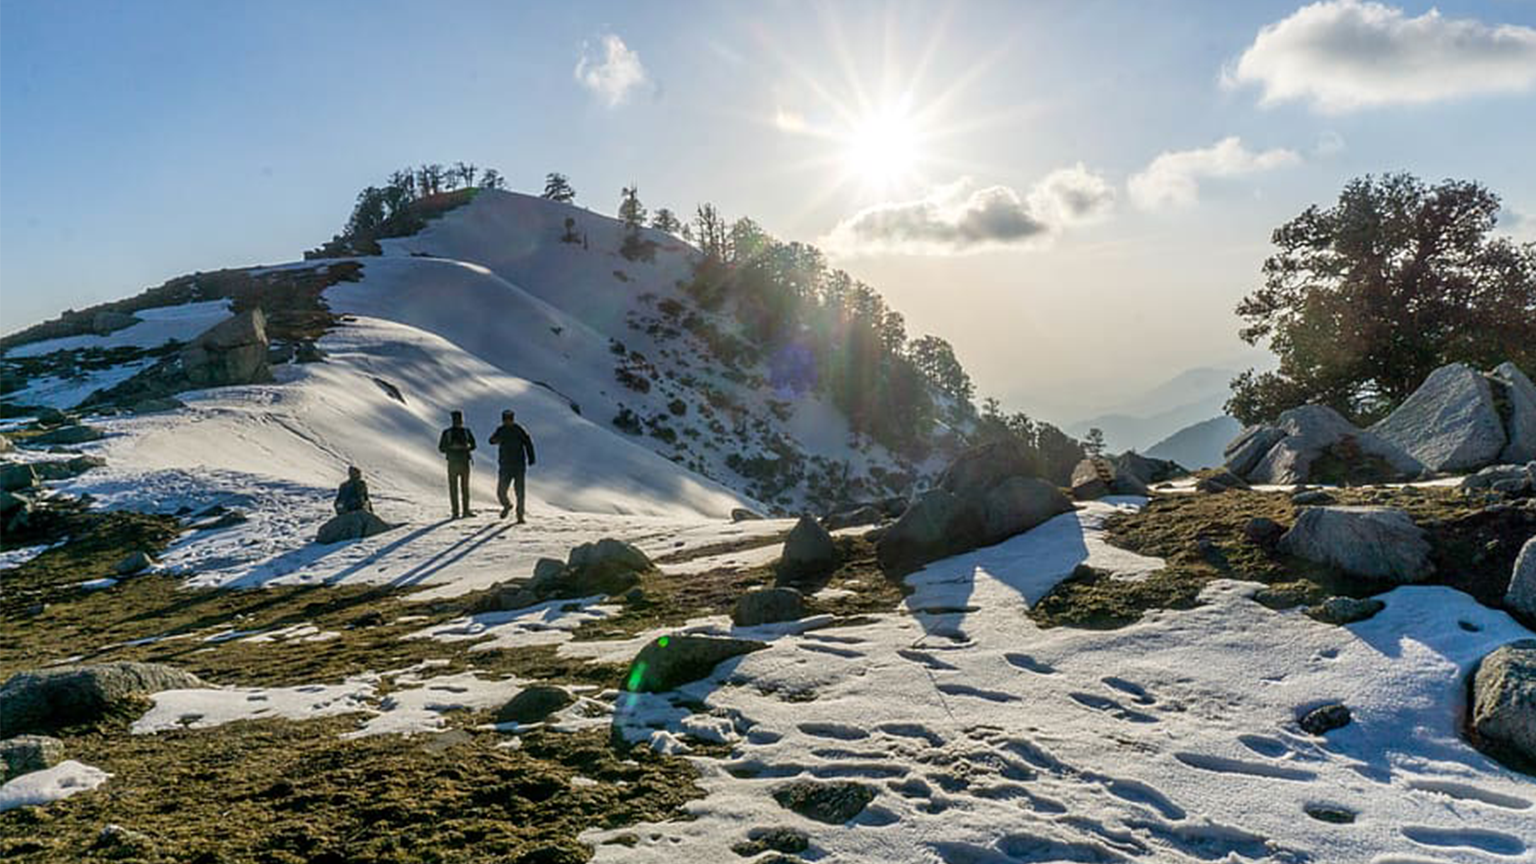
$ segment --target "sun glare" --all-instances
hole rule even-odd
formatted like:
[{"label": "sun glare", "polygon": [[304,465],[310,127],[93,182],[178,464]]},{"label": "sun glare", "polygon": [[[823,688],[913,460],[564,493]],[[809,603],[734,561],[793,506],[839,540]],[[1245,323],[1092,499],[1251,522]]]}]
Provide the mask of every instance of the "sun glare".
[{"label": "sun glare", "polygon": [[843,142],[843,157],[847,173],[862,180],[868,186],[883,188],[898,184],[912,174],[921,158],[918,129],[906,113],[897,109],[885,109],[865,116],[851,127]]}]

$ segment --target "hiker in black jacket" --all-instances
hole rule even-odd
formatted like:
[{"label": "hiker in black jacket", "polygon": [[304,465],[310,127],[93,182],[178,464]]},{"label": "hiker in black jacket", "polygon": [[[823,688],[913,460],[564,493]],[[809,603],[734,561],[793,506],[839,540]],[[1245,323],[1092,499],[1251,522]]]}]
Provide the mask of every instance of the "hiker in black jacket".
[{"label": "hiker in black jacket", "polygon": [[526,468],[535,464],[535,453],[531,438],[525,429],[515,422],[515,414],[511,409],[502,412],[502,423],[489,437],[489,442],[498,446],[499,472],[497,490],[498,499],[502,505],[501,518],[505,519],[512,507],[507,494],[509,485],[514,486],[516,501],[516,522],[520,524],[525,522],[525,486]]},{"label": "hiker in black jacket", "polygon": [[348,480],[339,486],[333,507],[338,515],[358,511],[372,512],[371,502],[367,485],[358,466],[353,466],[348,468]]},{"label": "hiker in black jacket", "polygon": [[469,486],[471,454],[477,445],[471,430],[464,426],[462,412],[456,410],[451,412],[451,426],[441,433],[438,448],[447,458],[449,491],[453,519],[474,516],[469,503]]}]

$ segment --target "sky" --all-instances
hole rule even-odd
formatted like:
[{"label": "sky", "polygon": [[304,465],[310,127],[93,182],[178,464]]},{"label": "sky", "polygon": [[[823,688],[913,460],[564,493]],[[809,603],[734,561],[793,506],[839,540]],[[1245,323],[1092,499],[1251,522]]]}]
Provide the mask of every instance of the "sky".
[{"label": "sky", "polygon": [[711,201],[728,217],[750,216],[778,238],[815,243],[904,315],[909,333],[946,337],[985,395],[1062,424],[1117,407],[1189,368],[1264,366],[1268,355],[1238,341],[1234,304],[1257,285],[1271,230],[1312,204],[1327,205],[1351,177],[1390,171],[1481,181],[1505,199],[1505,230],[1536,240],[1536,2],[1193,2],[481,3],[0,0],[0,333],[196,271],[296,259],[341,229],[357,191],[407,164],[464,161],[501,170],[514,190],[538,192],[547,171],[569,174],[582,205],[613,213],[622,185],[637,183],[644,204],[685,212]]}]

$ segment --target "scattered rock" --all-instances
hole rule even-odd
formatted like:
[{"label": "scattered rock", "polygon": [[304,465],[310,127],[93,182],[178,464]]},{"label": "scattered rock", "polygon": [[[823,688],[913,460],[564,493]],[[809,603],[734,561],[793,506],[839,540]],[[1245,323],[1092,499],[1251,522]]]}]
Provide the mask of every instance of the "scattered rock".
[{"label": "scattered rock", "polygon": [[718,664],[728,659],[769,647],[766,643],[753,640],[734,639],[688,634],[676,634],[658,637],[642,649],[631,664],[625,679],[625,690],[633,692],[663,692],[709,676]]},{"label": "scattered rock", "polygon": [[[1357,428],[1331,408],[1318,405],[1305,405],[1282,412],[1273,426],[1247,430],[1228,446],[1228,468],[1251,483],[1283,485],[1310,482],[1382,482],[1416,477],[1424,470],[1421,463],[1399,447],[1370,432]],[[1252,454],[1265,442],[1272,442],[1256,460]],[[1250,462],[1252,467],[1240,470]]]},{"label": "scattered rock", "polygon": [[1147,486],[1183,476],[1189,472],[1179,464],[1171,460],[1153,458],[1144,456],[1132,451],[1128,451],[1111,459],[1118,473],[1135,478],[1142,484]]},{"label": "scattered rock", "polygon": [[1372,617],[1386,607],[1384,602],[1374,598],[1355,598],[1344,596],[1335,596],[1305,610],[1308,616],[1322,623],[1331,624],[1340,626],[1368,619]]},{"label": "scattered rock", "polygon": [[1510,463],[1536,461],[1536,386],[1514,363],[1506,362],[1493,369],[1491,379],[1497,389],[1496,402],[1501,397],[1506,410],[1504,414],[1507,443],[1499,455],[1499,461]]},{"label": "scattered rock", "polygon": [[908,572],[926,563],[980,545],[983,536],[982,525],[984,518],[979,502],[967,502],[959,496],[943,489],[933,489],[920,495],[900,518],[887,529],[877,544],[877,557],[882,568],[888,572]]},{"label": "scattered rock", "polygon": [[1072,497],[1078,500],[1092,500],[1111,494],[1145,496],[1149,493],[1145,482],[1130,472],[1119,469],[1115,463],[1106,458],[1096,457],[1082,460],[1074,467],[1070,484]]},{"label": "scattered rock", "polygon": [[605,538],[593,543],[587,543],[575,546],[569,554],[567,563],[570,568],[588,568],[611,564],[621,566],[634,571],[647,571],[655,568],[650,560],[641,550],[629,543],[611,538]]},{"label": "scattered rock", "polygon": [[141,550],[130,554],[119,561],[114,568],[117,574],[125,576],[142,572],[155,566],[155,559],[148,553]]},{"label": "scattered rock", "polygon": [[256,307],[212,327],[182,349],[180,356],[183,374],[193,387],[215,387],[268,382],[272,380],[267,361],[268,340],[265,331],[265,315]]},{"label": "scattered rock", "polygon": [[821,782],[809,780],[797,780],[778,788],[772,793],[775,801],[781,806],[812,820],[833,825],[841,825],[857,817],[875,797],[875,790],[865,784],[849,781]]},{"label": "scattered rock", "polygon": [[109,823],[104,827],[91,847],[98,855],[109,858],[123,858],[142,859],[155,857],[155,844],[148,835],[114,823]]},{"label": "scattered rock", "polygon": [[48,669],[19,672],[11,676],[0,689],[0,727],[9,733],[48,732],[74,725],[96,722],[133,697],[146,695],[164,690],[204,688],[209,686],[195,675],[173,667],[155,663],[115,662],[95,665],[62,666]]},{"label": "scattered rock", "polygon": [[1501,646],[1483,658],[1473,678],[1471,725],[1479,740],[1495,750],[1510,754],[1530,765],[1536,765],[1536,639],[1523,639]]},{"label": "scattered rock", "polygon": [[38,484],[39,479],[33,466],[25,463],[6,463],[0,469],[0,490],[11,492],[34,487]]},{"label": "scattered rock", "polygon": [[316,535],[316,543],[330,544],[367,537],[388,531],[394,527],[369,511],[353,511],[335,516],[322,525]]},{"label": "scattered rock", "polygon": [[64,744],[59,739],[41,735],[22,735],[0,741],[0,784],[23,774],[52,767],[64,759]]},{"label": "scattered rock", "polygon": [[540,557],[535,563],[532,573],[532,581],[536,583],[549,581],[558,577],[563,571],[566,565],[558,559],[546,557]]},{"label": "scattered rock", "polygon": [[805,605],[801,592],[791,587],[776,587],[749,591],[739,598],[732,612],[732,621],[738,626],[753,626],[801,619],[805,614]]},{"label": "scattered rock", "polygon": [[1433,567],[1429,559],[1430,544],[1425,534],[1405,512],[1394,508],[1367,506],[1329,506],[1304,508],[1293,526],[1280,540],[1279,551],[1315,562],[1330,565],[1352,574],[1400,583],[1418,582],[1432,573]]},{"label": "scattered rock", "polygon": [[1344,704],[1334,703],[1315,708],[1309,711],[1300,718],[1298,722],[1300,727],[1309,734],[1321,736],[1332,730],[1344,727],[1352,721],[1351,712]]},{"label": "scattered rock", "polygon": [[788,827],[755,827],[748,831],[747,839],[732,845],[732,851],[743,857],[752,857],[764,852],[771,851],[794,855],[806,851],[809,847],[810,843],[808,834],[800,829]]},{"label": "scattered rock", "polygon": [[878,524],[886,518],[884,511],[873,505],[865,505],[860,507],[831,514],[821,519],[821,523],[829,532],[847,528]]},{"label": "scattered rock", "polygon": [[1295,493],[1291,497],[1291,503],[1298,506],[1319,506],[1332,504],[1335,500],[1333,496],[1324,490],[1307,490]]},{"label": "scattered rock", "polygon": [[74,445],[98,440],[105,436],[98,428],[85,424],[74,424],[59,427],[28,439],[27,444],[35,446],[56,445]]},{"label": "scattered rock", "polygon": [[497,723],[510,723],[529,724],[543,721],[549,715],[566,707],[575,701],[574,697],[562,687],[540,684],[531,686],[517,694],[497,711],[494,718]]},{"label": "scattered rock", "polygon": [[1511,579],[1504,601],[1508,607],[1531,619],[1536,619],[1536,535],[1523,544],[1514,565]]},{"label": "scattered rock", "polygon": [[1356,819],[1357,815],[1354,811],[1341,807],[1323,804],[1306,804],[1303,811],[1310,817],[1319,821],[1335,824],[1352,824]]},{"label": "scattered rock", "polygon": [[474,601],[466,610],[470,615],[490,612],[513,611],[526,608],[540,602],[540,596],[525,586],[506,586],[498,584],[491,587],[488,592]]},{"label": "scattered rock", "polygon": [[1038,472],[1033,455],[1019,442],[1010,437],[971,448],[961,453],[946,469],[940,478],[937,487],[960,497],[978,499],[1000,482],[1012,476],[1035,476]]},{"label": "scattered rock", "polygon": [[1253,517],[1244,525],[1244,535],[1248,540],[1262,549],[1271,550],[1276,548],[1280,538],[1285,532],[1285,527],[1274,520],[1266,517]]},{"label": "scattered rock", "polygon": [[46,481],[55,481],[73,478],[95,468],[107,465],[105,458],[92,455],[81,455],[65,460],[52,460],[32,464],[39,479]]},{"label": "scattered rock", "polygon": [[764,516],[750,509],[738,507],[731,510],[730,514],[730,518],[733,523],[737,523],[745,521],[751,521],[762,520]]},{"label": "scattered rock", "polygon": [[1507,442],[1489,380],[1476,370],[1463,363],[1452,363],[1434,370],[1412,394],[1386,418],[1371,427],[1372,432],[1409,453],[1431,471],[1457,471],[1481,467],[1497,459]]},{"label": "scattered rock", "polygon": [[777,567],[777,577],[780,582],[790,582],[818,577],[828,573],[837,567],[840,557],[836,544],[826,529],[811,516],[802,516],[786,539]]}]

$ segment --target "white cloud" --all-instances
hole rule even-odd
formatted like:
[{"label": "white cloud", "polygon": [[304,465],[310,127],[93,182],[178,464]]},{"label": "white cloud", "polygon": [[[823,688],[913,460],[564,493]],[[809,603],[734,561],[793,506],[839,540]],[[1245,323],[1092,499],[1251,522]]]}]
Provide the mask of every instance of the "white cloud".
[{"label": "white cloud", "polygon": [[1416,18],[1406,17],[1402,9],[1362,0],[1328,0],[1303,7],[1288,17],[1264,27],[1225,77],[1228,85],[1256,84],[1262,88],[1261,104],[1302,101],[1325,113],[1339,113],[1382,105],[1423,103],[1471,95],[1523,91],[1536,84],[1536,29],[1513,25],[1489,25],[1474,19],[1446,19],[1433,9]]},{"label": "white cloud", "polygon": [[1128,192],[1137,206],[1149,210],[1193,205],[1198,199],[1200,179],[1238,176],[1270,170],[1298,163],[1301,159],[1295,151],[1279,148],[1258,152],[1248,150],[1237,136],[1230,136],[1209,147],[1161,153],[1146,168],[1128,179]]},{"label": "white cloud", "polygon": [[1526,212],[1504,205],[1496,215],[1496,229],[1519,243],[1536,242],[1536,217]]},{"label": "white cloud", "polygon": [[1080,162],[1074,166],[1053,171],[1035,185],[1028,199],[1031,207],[1038,216],[1056,225],[1085,224],[1100,221],[1112,213],[1116,195],[1114,187],[1101,176],[1093,173]]},{"label": "white cloud", "polygon": [[606,34],[600,39],[598,44],[584,43],[581,55],[574,70],[574,76],[581,85],[596,95],[609,107],[615,107],[625,101],[633,91],[648,85],[648,76],[637,52],[629,48],[618,35]]},{"label": "white cloud", "polygon": [[797,134],[804,133],[808,128],[807,123],[803,115],[796,111],[782,107],[778,107],[775,112],[774,121],[775,126],[782,132]]},{"label": "white cloud", "polygon": [[842,221],[820,242],[836,255],[904,254],[915,255],[958,255],[1002,248],[1020,248],[1045,242],[1063,227],[1097,221],[1106,217],[1113,208],[1115,193],[1112,185],[1080,164],[1047,174],[1025,197],[1010,187],[998,185],[978,187],[969,176],[935,188],[919,199],[878,204],[864,209]]},{"label": "white cloud", "polygon": [[878,204],[864,209],[839,223],[822,242],[833,254],[852,255],[890,253],[922,255],[952,255],[1023,244],[1049,233],[1049,225],[1037,218],[1014,190],[1003,185],[978,188],[967,176],[951,184],[939,186],[919,200]]},{"label": "white cloud", "polygon": [[1331,158],[1344,152],[1347,148],[1346,141],[1337,133],[1330,130],[1320,134],[1312,150],[1314,156],[1320,158]]}]

